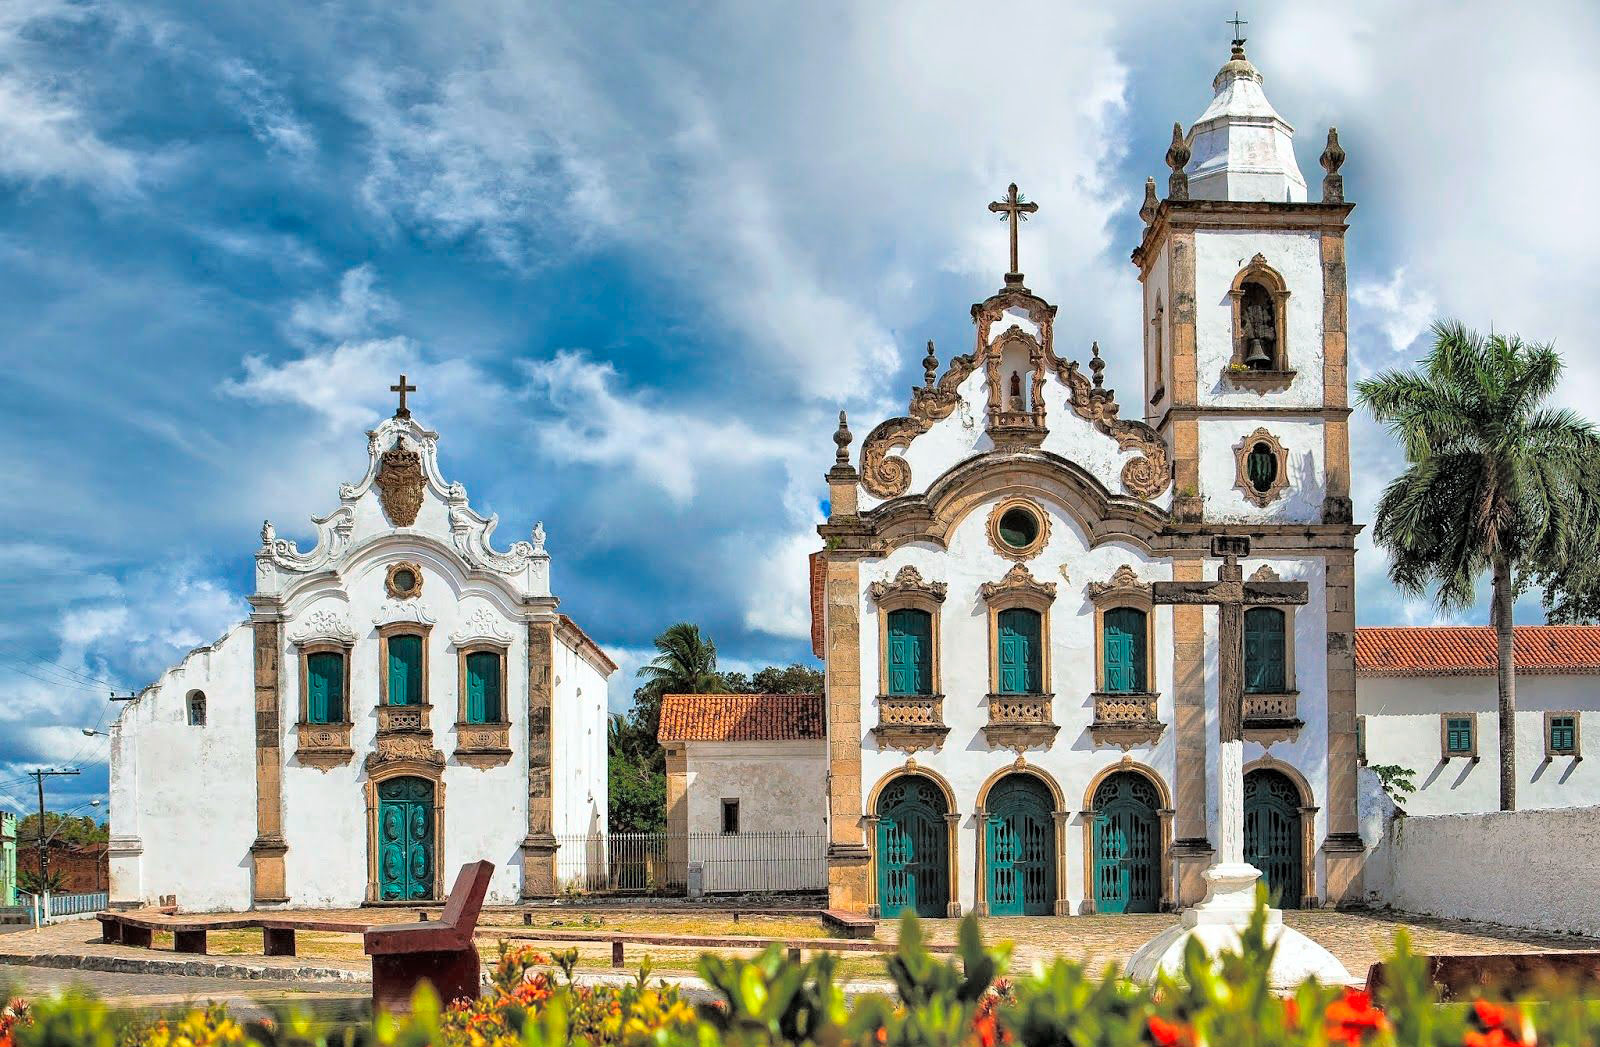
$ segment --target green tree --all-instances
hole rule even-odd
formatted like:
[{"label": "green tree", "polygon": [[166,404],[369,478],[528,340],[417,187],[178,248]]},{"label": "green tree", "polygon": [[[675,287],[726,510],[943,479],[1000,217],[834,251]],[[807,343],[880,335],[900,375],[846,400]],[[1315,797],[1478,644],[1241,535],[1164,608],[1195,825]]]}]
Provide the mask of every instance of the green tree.
[{"label": "green tree", "polygon": [[752,677],[738,672],[726,672],[721,674],[727,691],[735,693],[778,694],[822,694],[824,678],[822,670],[796,663],[785,667],[769,666],[757,671]]},{"label": "green tree", "polygon": [[[86,815],[78,816],[46,811],[44,836],[57,844],[73,846],[107,842],[109,838],[108,825]],[[18,846],[35,846],[39,837],[39,814],[27,814],[17,823]]]},{"label": "green tree", "polygon": [[1515,697],[1513,645],[1513,603],[1518,593],[1536,576],[1559,566],[1585,543],[1581,522],[1595,519],[1594,496],[1583,484],[1584,463],[1600,449],[1592,426],[1571,412],[1543,406],[1558,385],[1563,363],[1553,348],[1494,333],[1486,338],[1455,321],[1433,324],[1433,345],[1417,372],[1388,371],[1357,384],[1360,400],[1401,443],[1409,466],[1386,487],[1377,508],[1374,536],[1391,555],[1390,577],[1400,590],[1416,596],[1437,585],[1436,602],[1442,610],[1459,610],[1473,605],[1479,578],[1488,571],[1492,587],[1491,621],[1497,633],[1501,810],[1515,810]]},{"label": "green tree", "polygon": [[717,652],[715,643],[703,635],[697,625],[685,622],[674,624],[654,639],[654,645],[660,653],[637,672],[646,683],[635,696],[635,714],[652,739],[658,732],[661,700],[665,694],[696,694],[725,693],[727,688],[717,669]]}]

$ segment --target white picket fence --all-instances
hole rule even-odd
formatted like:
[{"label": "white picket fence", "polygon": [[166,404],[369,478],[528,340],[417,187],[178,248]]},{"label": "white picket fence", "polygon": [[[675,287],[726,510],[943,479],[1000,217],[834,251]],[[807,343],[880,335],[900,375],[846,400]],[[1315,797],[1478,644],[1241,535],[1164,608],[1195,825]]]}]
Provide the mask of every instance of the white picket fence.
[{"label": "white picket fence", "polygon": [[25,891],[17,891],[18,904],[29,912],[32,925],[36,927],[63,919],[80,919],[89,917],[108,907],[108,892],[85,892],[79,893],[57,892],[45,892],[36,895]]}]

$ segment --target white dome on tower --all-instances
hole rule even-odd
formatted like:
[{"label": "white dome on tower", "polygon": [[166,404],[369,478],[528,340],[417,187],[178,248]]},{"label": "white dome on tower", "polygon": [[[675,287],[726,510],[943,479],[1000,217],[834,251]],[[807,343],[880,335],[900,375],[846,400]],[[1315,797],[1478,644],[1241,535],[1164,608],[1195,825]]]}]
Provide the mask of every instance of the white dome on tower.
[{"label": "white dome on tower", "polygon": [[1280,202],[1305,202],[1306,186],[1293,152],[1293,128],[1274,109],[1262,90],[1263,77],[1245,56],[1242,38],[1233,42],[1232,55],[1213,80],[1214,99],[1190,130],[1191,161],[1186,168],[1191,199]]}]

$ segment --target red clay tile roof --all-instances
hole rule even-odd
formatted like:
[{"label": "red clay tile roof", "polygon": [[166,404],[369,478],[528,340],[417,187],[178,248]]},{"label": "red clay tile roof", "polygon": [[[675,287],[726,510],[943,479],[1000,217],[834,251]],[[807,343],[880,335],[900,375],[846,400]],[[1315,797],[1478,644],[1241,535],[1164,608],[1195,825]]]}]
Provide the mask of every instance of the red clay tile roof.
[{"label": "red clay tile roof", "polygon": [[823,658],[825,650],[824,637],[823,612],[824,608],[825,564],[822,550],[809,554],[809,584],[811,619],[811,640],[814,657]]},{"label": "red clay tile roof", "polygon": [[[1496,671],[1496,639],[1492,626],[1471,627],[1373,627],[1356,629],[1356,664],[1358,676],[1393,677],[1463,675],[1493,675]],[[1513,652],[1518,674],[1577,674],[1600,673],[1600,626],[1514,626]]]},{"label": "red clay tile roof", "polygon": [[662,743],[692,741],[768,741],[819,740],[824,737],[822,697],[818,695],[770,694],[712,694],[690,695],[676,694],[663,697],[658,738]]}]

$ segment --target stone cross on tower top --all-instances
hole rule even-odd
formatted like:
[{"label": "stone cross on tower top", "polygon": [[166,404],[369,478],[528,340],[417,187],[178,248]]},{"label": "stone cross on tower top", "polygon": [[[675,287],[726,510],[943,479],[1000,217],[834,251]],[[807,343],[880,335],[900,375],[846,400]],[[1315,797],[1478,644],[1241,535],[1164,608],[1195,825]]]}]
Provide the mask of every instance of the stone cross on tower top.
[{"label": "stone cross on tower top", "polygon": [[1239,12],[1236,10],[1234,18],[1224,21],[1234,25],[1234,37],[1232,43],[1237,46],[1242,46],[1246,40],[1242,36],[1242,26],[1249,23],[1247,20],[1242,20],[1239,16]]},{"label": "stone cross on tower top", "polygon": [[1028,215],[1038,211],[1038,203],[1027,202],[1019,192],[1016,183],[1011,183],[1006,196],[1003,200],[992,202],[988,205],[990,211],[1002,215],[1010,223],[1010,269],[1006,276],[1007,283],[1021,283],[1022,279],[1018,258],[1018,225],[1020,221],[1026,221]]},{"label": "stone cross on tower top", "polygon": [[406,394],[417,390],[417,386],[407,384],[407,375],[401,373],[398,383],[389,387],[390,391],[399,393],[399,399],[398,406],[394,417],[401,418],[410,418],[410,413],[406,401]]}]

